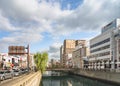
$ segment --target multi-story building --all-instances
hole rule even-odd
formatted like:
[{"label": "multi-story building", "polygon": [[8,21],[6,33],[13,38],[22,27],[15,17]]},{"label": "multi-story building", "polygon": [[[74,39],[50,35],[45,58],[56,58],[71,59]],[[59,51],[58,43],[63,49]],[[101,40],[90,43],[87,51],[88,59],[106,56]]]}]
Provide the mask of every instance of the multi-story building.
[{"label": "multi-story building", "polygon": [[[60,57],[63,64],[63,66],[70,67],[74,66],[73,65],[73,58],[72,60],[73,55],[72,54],[76,46],[77,48],[77,45],[84,46],[86,45],[86,41],[82,40],[74,40],[68,39],[70,40],[64,40],[64,44],[63,45],[60,49]],[[82,52],[82,51],[81,50],[81,52]],[[78,62],[78,64],[79,64],[79,63]]]},{"label": "multi-story building", "polygon": [[51,60],[51,61],[49,65],[51,65],[49,67],[55,68],[59,68],[60,66],[60,60],[52,59]]},{"label": "multi-story building", "polygon": [[73,55],[72,59],[73,63],[73,67],[76,68],[83,68],[84,66],[84,61],[83,57],[86,57],[88,54],[88,48],[86,46],[86,40],[77,40],[76,42],[76,46],[72,54]]},{"label": "multi-story building", "polygon": [[62,67],[65,63],[62,62],[64,62],[63,57],[63,50],[64,52],[63,44],[60,48],[60,63]]},{"label": "multi-story building", "polygon": [[120,67],[120,19],[115,19],[115,20],[103,27],[101,32],[102,32],[101,34],[97,36],[90,40],[90,53],[89,64],[89,68],[100,69],[105,69],[107,68],[112,70],[117,69],[119,69]]},{"label": "multi-story building", "polygon": [[14,66],[18,66],[20,62],[19,58],[16,56],[9,56],[8,53],[0,53],[1,58],[0,59],[0,68],[3,69],[9,68],[8,69],[12,68],[12,64],[14,63]]},{"label": "multi-story building", "polygon": [[64,46],[63,55],[63,60],[64,66],[68,66],[66,67],[72,66],[72,63],[70,59],[72,58],[72,53],[75,48],[75,41],[77,40],[73,40],[69,39],[70,40],[64,40],[63,48]]},{"label": "multi-story building", "polygon": [[[30,63],[32,63],[32,59],[29,57],[33,56],[32,57],[34,56],[30,54],[29,51],[29,44],[27,47],[23,46],[9,46],[8,49],[8,55],[10,56],[17,57],[19,60],[18,64],[19,64],[19,67],[29,67],[33,64]],[[15,60],[17,58],[12,58],[12,65],[13,63],[15,67],[15,64],[17,67],[18,65],[17,66]],[[27,52],[26,50],[27,48]]]},{"label": "multi-story building", "polygon": [[69,40],[71,39],[67,40],[64,40],[64,54],[72,53],[73,49],[74,51],[75,45],[75,40]]}]

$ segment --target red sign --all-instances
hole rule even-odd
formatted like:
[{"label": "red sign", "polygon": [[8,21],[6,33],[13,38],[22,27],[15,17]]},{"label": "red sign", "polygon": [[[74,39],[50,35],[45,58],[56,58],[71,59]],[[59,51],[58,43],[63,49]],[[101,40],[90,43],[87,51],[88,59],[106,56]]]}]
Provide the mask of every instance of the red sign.
[{"label": "red sign", "polygon": [[11,64],[12,68],[14,65],[15,64]]}]

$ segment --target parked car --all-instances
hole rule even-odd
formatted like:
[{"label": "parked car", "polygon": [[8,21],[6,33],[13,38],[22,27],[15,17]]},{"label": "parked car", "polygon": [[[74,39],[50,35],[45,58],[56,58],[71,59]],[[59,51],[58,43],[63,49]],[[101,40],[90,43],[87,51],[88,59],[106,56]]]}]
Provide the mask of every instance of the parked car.
[{"label": "parked car", "polygon": [[1,75],[0,77],[0,84],[1,82]]},{"label": "parked car", "polygon": [[14,76],[18,76],[22,73],[21,72],[20,70],[14,70]]},{"label": "parked car", "polygon": [[15,69],[11,69],[13,70],[10,70],[13,76],[15,76],[14,73]]},{"label": "parked car", "polygon": [[26,73],[30,72],[31,70],[31,68],[25,68]]},{"label": "parked car", "polygon": [[21,68],[20,70],[21,74],[24,74],[26,72],[24,68]]},{"label": "parked car", "polygon": [[1,80],[6,80],[4,79],[12,78],[13,77],[11,72],[8,70],[1,70],[0,73]]}]

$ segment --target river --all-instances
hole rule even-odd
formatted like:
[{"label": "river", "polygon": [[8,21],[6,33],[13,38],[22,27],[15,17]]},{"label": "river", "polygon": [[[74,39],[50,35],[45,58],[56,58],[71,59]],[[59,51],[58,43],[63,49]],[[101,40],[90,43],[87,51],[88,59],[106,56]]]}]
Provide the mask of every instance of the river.
[{"label": "river", "polygon": [[117,86],[115,85],[109,85],[111,84],[101,82],[97,80],[94,80],[82,77],[73,75],[70,75],[66,73],[56,72],[46,71],[45,75],[44,73],[41,81],[41,85],[39,86]]}]

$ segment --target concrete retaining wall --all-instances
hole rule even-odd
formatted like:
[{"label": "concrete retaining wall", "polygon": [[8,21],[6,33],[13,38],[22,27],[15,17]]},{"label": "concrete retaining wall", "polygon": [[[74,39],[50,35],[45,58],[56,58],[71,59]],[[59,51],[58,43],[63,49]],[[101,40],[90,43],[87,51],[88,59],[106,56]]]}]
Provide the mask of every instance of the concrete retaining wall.
[{"label": "concrete retaining wall", "polygon": [[36,72],[31,74],[30,74],[24,77],[25,78],[21,80],[17,83],[11,86],[39,86],[41,78],[41,73],[40,72]]},{"label": "concrete retaining wall", "polygon": [[[83,76],[89,77],[94,79],[98,79],[108,81],[109,83],[109,81],[117,84],[120,84],[120,73],[112,72],[110,72],[106,71],[108,72],[102,71],[98,71],[84,70],[79,70],[72,72],[72,73]],[[119,86],[120,86],[120,85],[119,85]]]}]

